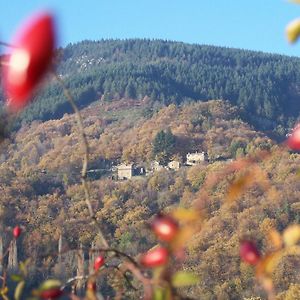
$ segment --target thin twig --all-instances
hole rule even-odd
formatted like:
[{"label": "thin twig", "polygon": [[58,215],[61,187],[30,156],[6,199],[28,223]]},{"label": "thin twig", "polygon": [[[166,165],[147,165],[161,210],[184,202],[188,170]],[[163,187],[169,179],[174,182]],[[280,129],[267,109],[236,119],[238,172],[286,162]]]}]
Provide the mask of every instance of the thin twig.
[{"label": "thin twig", "polygon": [[99,234],[101,243],[105,248],[109,247],[108,243],[103,234],[101,226],[97,219],[93,210],[91,202],[90,193],[87,181],[87,171],[89,159],[89,147],[86,135],[84,129],[83,121],[79,110],[69,90],[65,85],[62,79],[53,71],[53,75],[62,87],[65,96],[71,105],[75,113],[77,119],[77,123],[80,137],[84,152],[83,163],[81,173],[81,181],[85,194],[85,201],[88,208],[89,213],[90,217],[93,221],[98,229]]},{"label": "thin twig", "polygon": [[58,255],[59,254],[63,254],[67,253],[71,251],[78,251],[81,249],[85,251],[88,250],[91,252],[97,252],[114,253],[114,256],[110,256],[110,258],[117,257],[122,257],[126,259],[134,265],[134,266],[139,267],[139,265],[135,259],[127,254],[114,248],[96,248],[90,249],[86,248],[74,249],[66,248],[59,253],[55,252],[56,253],[48,253],[38,257],[41,259],[45,259],[49,257],[53,257]]},{"label": "thin twig", "polygon": [[144,276],[139,268],[138,268],[133,264],[129,262],[125,262],[122,267],[122,268],[124,271],[128,270],[132,273],[134,277],[140,281],[143,285],[144,289],[144,300],[151,300],[152,298],[153,293],[152,288],[152,280]]},{"label": "thin twig", "polygon": [[125,272],[122,272],[119,267],[120,266],[114,266],[113,268],[117,270],[119,274],[121,274],[124,278],[126,282],[129,286],[129,287],[135,291],[138,291],[138,289],[134,286],[133,285],[128,277]]},{"label": "thin twig", "polygon": [[92,249],[92,251],[98,251],[102,252],[100,251],[107,252],[112,252],[116,255],[114,256],[122,257],[126,258],[128,261],[132,263],[135,267],[139,267],[138,263],[133,259],[135,258],[133,258],[127,254],[116,249],[112,248],[105,249],[97,248],[99,249],[95,248],[97,249]]},{"label": "thin twig", "polygon": [[[86,180],[87,176],[87,170],[89,158],[89,147],[86,135],[84,129],[82,118],[80,113],[70,92],[65,85],[62,79],[53,71],[54,76],[63,88],[64,94],[70,103],[75,113],[77,119],[77,123],[82,144],[84,151],[83,166],[82,164],[81,179],[82,184],[85,194],[85,200],[89,211],[90,217],[93,220],[99,231],[101,241],[104,247],[99,249],[93,249],[94,251],[113,252],[115,256],[123,257],[128,260],[122,265],[123,274],[128,283],[130,282],[125,274],[126,270],[130,271],[134,277],[135,277],[143,284],[144,288],[144,300],[151,300],[152,296],[152,289],[151,280],[144,276],[141,271],[137,262],[133,258],[126,254],[116,249],[109,249],[109,246],[102,232],[102,229],[96,217],[91,204],[89,188]],[[88,278],[85,276],[77,276],[68,280],[67,284],[75,280],[83,279]],[[118,267],[117,270],[122,273],[122,272]]]},{"label": "thin twig", "polygon": [[67,286],[75,281],[81,280],[85,280],[85,281],[89,279],[90,276],[89,275],[86,275],[82,276],[76,276],[71,278],[67,280],[63,286],[62,285],[61,290],[64,290]]}]

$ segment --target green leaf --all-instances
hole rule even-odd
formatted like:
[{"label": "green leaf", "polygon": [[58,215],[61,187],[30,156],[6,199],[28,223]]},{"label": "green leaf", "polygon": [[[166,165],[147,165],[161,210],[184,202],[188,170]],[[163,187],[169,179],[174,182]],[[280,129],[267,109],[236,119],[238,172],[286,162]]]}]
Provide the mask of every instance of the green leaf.
[{"label": "green leaf", "polygon": [[8,293],[8,291],[9,291],[7,286],[5,286],[0,289],[0,294],[2,297]]},{"label": "green leaf", "polygon": [[20,300],[21,298],[22,293],[25,286],[25,281],[23,280],[21,281],[20,281],[16,287],[14,294],[14,299],[16,300]]},{"label": "green leaf", "polygon": [[170,300],[172,299],[171,294],[171,292],[169,288],[167,288],[155,287],[153,297],[152,299],[155,300]]},{"label": "green leaf", "polygon": [[28,272],[27,271],[27,267],[30,263],[30,259],[26,259],[23,263],[22,260],[19,264],[19,268],[24,277],[26,277]]},{"label": "green leaf", "polygon": [[172,285],[175,287],[181,287],[194,285],[198,283],[199,281],[199,277],[196,275],[192,273],[182,271],[178,271],[180,272],[175,273],[172,278]]},{"label": "green leaf", "polygon": [[8,291],[9,291],[7,286],[6,286],[0,289],[0,295],[1,295],[0,299],[4,298],[2,299],[6,300],[10,300],[9,299],[7,296]]},{"label": "green leaf", "polygon": [[155,288],[153,298],[153,300],[164,300],[164,289],[160,288]]},{"label": "green leaf", "polygon": [[58,280],[54,279],[50,279],[45,281],[40,285],[39,290],[42,291],[48,290],[50,289],[57,288],[61,287],[61,282]]},{"label": "green leaf", "polygon": [[23,280],[23,276],[17,274],[13,274],[10,276],[12,281],[19,282],[22,280]]}]

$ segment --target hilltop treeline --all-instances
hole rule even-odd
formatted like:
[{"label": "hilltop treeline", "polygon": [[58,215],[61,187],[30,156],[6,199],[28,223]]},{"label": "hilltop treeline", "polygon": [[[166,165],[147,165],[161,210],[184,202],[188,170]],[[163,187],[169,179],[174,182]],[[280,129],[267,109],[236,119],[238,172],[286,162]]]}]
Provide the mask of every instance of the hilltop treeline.
[{"label": "hilltop treeline", "polygon": [[[284,133],[283,127],[291,127],[297,118],[300,107],[299,95],[300,60],[296,58],[250,51],[210,46],[194,45],[159,40],[133,39],[131,40],[103,40],[98,42],[86,41],[72,45],[58,51],[61,61],[58,72],[72,91],[79,105],[85,106],[96,100],[108,101],[117,100],[123,98],[141,99],[147,95],[155,103],[166,105],[171,103],[180,104],[184,102],[213,99],[226,99],[240,108],[243,118],[261,130],[277,130],[280,134]],[[44,120],[59,118],[70,109],[63,96],[61,88],[54,82],[37,96],[37,101],[24,112],[16,126],[20,126],[21,121],[30,122],[35,119]]]}]

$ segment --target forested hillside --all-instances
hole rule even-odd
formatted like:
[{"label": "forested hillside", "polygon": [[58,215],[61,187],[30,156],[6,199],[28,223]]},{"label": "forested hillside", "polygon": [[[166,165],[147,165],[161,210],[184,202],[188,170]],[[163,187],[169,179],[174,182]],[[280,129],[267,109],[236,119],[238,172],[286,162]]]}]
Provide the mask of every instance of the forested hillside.
[{"label": "forested hillside", "polygon": [[[180,104],[191,101],[215,99],[222,99],[227,100],[239,107],[242,118],[261,130],[274,130],[283,136],[287,127],[292,127],[297,118],[300,105],[300,89],[299,85],[300,73],[300,60],[296,58],[250,51],[209,46],[195,45],[158,40],[104,40],[96,42],[86,41],[59,50],[58,56],[60,60],[58,71],[75,96],[79,105],[83,107],[96,100],[108,101],[115,101],[124,97],[139,100],[147,96],[151,99],[152,105],[162,104],[167,105],[171,103]],[[21,121],[30,122],[34,120],[48,120],[62,117],[64,113],[71,111],[62,96],[62,90],[56,83],[52,83],[41,93],[37,97],[37,101],[24,112],[15,126],[20,126]]]},{"label": "forested hillside", "polygon": [[[260,296],[264,299],[265,293],[254,281],[252,268],[239,259],[239,240],[246,237],[258,241],[264,253],[268,250],[266,235],[271,228],[282,230],[290,223],[299,221],[299,178],[296,172],[300,158],[299,154],[292,154],[276,145],[263,134],[255,131],[247,124],[240,120],[236,108],[223,101],[212,101],[186,104],[181,107],[170,105],[157,111],[150,111],[146,101],[122,99],[118,101],[94,103],[82,110],[84,124],[91,149],[90,168],[108,169],[98,178],[89,177],[93,208],[112,246],[134,256],[156,244],[156,240],[147,227],[147,221],[160,211],[168,212],[177,207],[202,207],[204,213],[201,228],[188,242],[186,259],[181,267],[199,275],[200,279],[197,285],[188,289],[181,289],[180,292],[196,299],[240,299]],[[99,240],[94,226],[90,223],[79,176],[82,154],[79,145],[74,115],[67,114],[62,119],[25,125],[14,135],[2,143],[0,171],[2,196],[0,200],[2,225],[8,232],[10,227],[19,224],[25,231],[18,243],[19,259],[32,258],[28,283],[34,286],[42,278],[54,276],[64,280],[73,276],[76,266],[67,251],[62,260],[57,257],[58,237],[63,236],[64,249],[78,249],[81,244],[87,249]],[[153,158],[153,142],[160,130],[170,130],[175,137],[174,157],[184,160],[188,151],[208,151],[210,161],[191,167],[184,166],[177,171],[163,169],[143,177],[139,176],[127,181],[112,180],[110,165],[124,161],[142,163],[148,167]],[[290,282],[297,283],[298,273],[293,266],[300,261],[294,257],[285,257],[273,274],[278,299],[282,299],[298,286],[294,284],[289,292]],[[228,202],[228,187],[239,177],[245,175],[246,170],[259,181],[248,188],[233,201]],[[112,283],[109,279],[101,284],[103,295],[112,295]],[[125,299],[138,299],[140,293],[128,289]],[[233,158],[238,161],[219,161],[218,157]],[[259,168],[266,177],[259,177],[256,172]],[[9,234],[4,236],[4,248],[9,240]],[[261,151],[271,151],[269,155],[260,156]],[[60,272],[62,265],[64,272]]]},{"label": "forested hillside", "polygon": [[[243,155],[257,147],[264,149],[268,149],[272,146],[272,142],[262,134],[251,129],[249,125],[240,120],[236,108],[231,106],[228,102],[218,100],[183,105],[180,109],[173,104],[163,108],[157,112],[149,111],[147,103],[124,99],[117,102],[103,104],[95,103],[82,110],[86,133],[88,137],[91,150],[91,164],[96,165],[104,159],[115,163],[128,162],[142,163],[148,166],[153,159],[153,142],[158,131],[170,129],[175,136],[175,145],[172,151],[175,158],[184,162],[187,152],[202,151],[207,152],[210,160],[214,160],[220,157],[227,158],[234,158],[238,155]],[[20,129],[14,137],[14,141],[7,150],[2,153],[2,161],[12,162],[15,170],[44,169],[67,174],[77,172],[80,165],[82,153],[73,148],[78,141],[73,115],[66,115],[62,119],[45,122],[35,122]]]}]

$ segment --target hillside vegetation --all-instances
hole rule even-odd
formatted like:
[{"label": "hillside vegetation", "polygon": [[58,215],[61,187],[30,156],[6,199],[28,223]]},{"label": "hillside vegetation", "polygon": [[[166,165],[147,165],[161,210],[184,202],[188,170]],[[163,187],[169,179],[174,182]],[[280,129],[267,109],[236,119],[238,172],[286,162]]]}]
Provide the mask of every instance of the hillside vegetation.
[{"label": "hillside vegetation", "polygon": [[[86,41],[60,49],[59,56],[61,61],[58,71],[77,99],[79,106],[83,107],[99,99],[110,101],[126,97],[133,99],[140,100],[148,96],[153,105],[167,105],[173,103],[179,104],[190,101],[206,101],[210,99],[224,99],[239,107],[243,118],[260,130],[273,130],[280,135],[284,135],[286,127],[292,127],[297,118],[300,105],[299,96],[299,80],[300,60],[296,58],[250,51],[210,46],[194,45],[158,40],[103,40],[98,42]],[[58,119],[71,110],[63,98],[61,87],[53,83],[37,96],[37,101],[24,112],[15,126],[19,127],[22,122],[30,122],[34,120],[41,120]]]},{"label": "hillside vegetation", "polygon": [[[147,220],[160,211],[168,211],[175,207],[201,207],[205,209],[202,227],[188,243],[187,258],[182,267],[199,275],[201,279],[197,286],[180,291],[196,299],[241,299],[254,296],[266,297],[264,293],[254,281],[252,268],[241,262],[238,254],[239,240],[246,237],[257,240],[265,253],[268,249],[266,235],[270,228],[284,229],[288,224],[299,221],[299,176],[298,171],[300,155],[291,153],[274,144],[263,134],[253,130],[250,126],[239,119],[236,108],[226,102],[218,100],[186,104],[181,106],[171,105],[155,110],[149,108],[148,99],[142,101],[123,99],[110,102],[97,101],[82,110],[87,135],[91,148],[91,161],[89,168],[104,168],[123,161],[141,163],[147,166],[152,160],[153,139],[161,129],[171,130],[176,140],[174,157],[184,160],[186,152],[207,150],[211,162],[189,167],[183,167],[176,172],[164,169],[144,177],[138,177],[125,181],[112,181],[110,170],[99,178],[90,178],[92,202],[96,215],[112,245],[132,255],[136,255],[154,245],[156,241],[147,226]],[[74,115],[65,114],[61,120],[51,120],[43,123],[36,121],[22,127],[18,132],[2,143],[0,171],[2,197],[0,198],[2,222],[5,229],[20,223],[26,231],[19,243],[19,258],[33,257],[30,283],[34,285],[40,277],[58,276],[57,247],[59,236],[63,235],[65,247],[71,249],[78,248],[81,243],[87,248],[98,239],[94,226],[90,223],[79,176],[82,155],[78,142]],[[235,162],[217,161],[221,157],[238,159],[239,163],[251,158],[265,175],[264,180],[271,181],[265,190],[258,182],[249,188],[234,201],[227,202],[228,186],[247,171],[256,175],[251,168],[237,168]],[[295,267],[300,261],[294,257],[284,257],[273,275],[279,298],[291,293],[300,286],[289,284],[299,282],[299,275]],[[74,265],[65,265],[63,279],[71,277],[74,272]],[[127,299],[138,299],[139,294],[128,291]],[[272,154],[262,157],[258,154],[269,150]],[[111,289],[104,290],[106,295],[111,294]],[[5,235],[5,245],[9,241]]]},{"label": "hillside vegetation", "polygon": [[[111,161],[115,164],[121,162],[131,162],[149,164],[153,158],[153,141],[158,131],[170,129],[176,138],[174,157],[184,162],[187,152],[202,151],[207,152],[211,160],[221,157],[228,158],[235,158],[238,150],[243,155],[255,147],[270,148],[272,142],[262,134],[255,131],[247,124],[240,120],[236,108],[231,106],[228,102],[217,100],[206,102],[201,102],[185,105],[179,108],[174,105],[164,107],[156,112],[149,110],[147,103],[130,100],[122,100],[104,104],[100,101],[91,105],[82,111],[86,130],[91,150],[91,164],[96,165],[105,160]],[[43,122],[34,122],[28,126],[24,126],[14,137],[14,143],[10,145],[6,153],[2,155],[4,160],[13,162],[15,170],[21,170],[30,168],[34,169],[61,170],[60,173],[77,172],[74,168],[80,168],[82,153],[73,148],[77,143],[76,127],[73,115],[65,115],[62,119]]]}]

